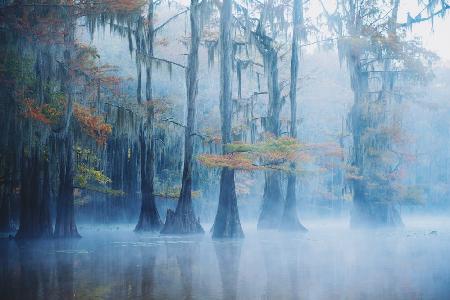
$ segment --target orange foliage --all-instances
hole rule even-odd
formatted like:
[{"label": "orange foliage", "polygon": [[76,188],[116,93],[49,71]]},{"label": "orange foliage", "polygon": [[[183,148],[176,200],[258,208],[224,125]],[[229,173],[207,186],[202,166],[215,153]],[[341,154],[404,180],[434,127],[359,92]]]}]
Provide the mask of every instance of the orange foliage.
[{"label": "orange foliage", "polygon": [[115,11],[128,12],[135,11],[141,8],[145,3],[145,1],[141,0],[105,0],[101,2],[100,2],[108,5],[109,10]]},{"label": "orange foliage", "polygon": [[46,125],[50,125],[51,121],[44,115],[39,107],[34,102],[34,100],[28,98],[24,100],[25,111],[23,113],[25,117],[33,119]]},{"label": "orange foliage", "polygon": [[23,101],[24,106],[24,110],[23,115],[26,117],[42,123],[46,125],[50,125],[55,123],[58,118],[62,115],[62,112],[51,106],[49,104],[37,105],[33,99],[27,98]]},{"label": "orange foliage", "polygon": [[110,64],[104,64],[100,65],[98,60],[99,56],[96,48],[82,43],[76,43],[76,48],[77,52],[75,57],[69,62],[71,75],[75,77],[77,73],[82,75],[77,80],[84,80],[84,82],[79,84],[84,84],[86,88],[90,88],[92,93],[96,94],[99,85],[107,89],[115,95],[120,95],[120,85],[123,79],[114,74],[118,71],[118,67]]},{"label": "orange foliage", "polygon": [[93,115],[90,109],[80,106],[82,105],[74,104],[74,115],[79,122],[84,131],[90,136],[96,140],[99,145],[103,145],[107,142],[108,135],[110,135],[112,131],[112,125],[105,123],[102,117]]},{"label": "orange foliage", "polygon": [[208,167],[227,167],[232,169],[243,170],[256,170],[261,169],[261,167],[254,165],[252,159],[248,155],[240,153],[232,153],[224,155],[202,154],[196,158],[203,164]]}]

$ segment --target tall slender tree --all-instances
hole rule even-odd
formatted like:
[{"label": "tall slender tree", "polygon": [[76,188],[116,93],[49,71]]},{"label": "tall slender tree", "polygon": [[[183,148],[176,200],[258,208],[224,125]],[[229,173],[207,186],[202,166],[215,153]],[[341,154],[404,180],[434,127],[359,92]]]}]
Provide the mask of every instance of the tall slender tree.
[{"label": "tall slender tree", "polygon": [[71,75],[73,71],[75,32],[76,20],[74,17],[73,11],[69,9],[65,20],[64,41],[64,62],[60,64],[61,74],[61,83],[62,89],[65,94],[67,101],[62,127],[55,135],[58,141],[59,163],[59,188],[56,215],[56,221],[55,225],[54,236],[58,238],[80,237],[77,228],[75,220],[74,193],[74,160],[73,153],[74,143],[73,122],[72,118],[73,112],[73,105],[75,94],[74,79]]},{"label": "tall slender tree", "polygon": [[[156,205],[154,191],[155,158],[154,139],[154,120],[155,116],[154,109],[154,103],[152,85],[152,60],[154,52],[154,5],[153,0],[149,0],[148,9],[148,23],[146,31],[146,82],[145,90],[147,108],[145,120],[142,121],[140,130],[141,164],[141,193],[142,201],[139,219],[135,229],[137,231],[156,231],[160,230],[162,223]],[[140,92],[138,88],[138,101]],[[140,63],[137,67],[140,68]]]},{"label": "tall slender tree", "polygon": [[[299,56],[300,54],[299,41],[304,30],[303,5],[303,0],[294,0],[293,15],[293,28],[290,71],[290,89],[289,93],[290,103],[290,137],[297,139],[297,86],[299,67]],[[296,165],[294,161],[290,164],[291,171],[288,175],[288,179],[286,197],[283,214],[280,225],[280,229],[285,230],[293,230],[297,231],[301,230],[305,231],[306,229],[300,222],[298,218],[296,200],[297,202],[296,185],[297,180],[295,172]]]},{"label": "tall slender tree", "polygon": [[[267,78],[267,84],[269,100],[267,115],[265,123],[265,130],[274,137],[279,137],[281,133],[280,120],[280,115],[282,106],[282,102],[279,83],[278,68],[278,52],[274,45],[274,40],[267,35],[264,28],[264,19],[262,16],[256,30],[253,34],[255,44],[263,58],[265,71]],[[258,229],[277,229],[280,223],[283,205],[281,182],[281,173],[278,171],[265,171],[265,181],[261,212],[257,224]]]},{"label": "tall slender tree", "polygon": [[[220,84],[220,104],[221,120],[222,148],[223,154],[226,154],[226,146],[233,141],[231,133],[232,125],[232,69],[233,57],[231,32],[232,10],[232,0],[224,0],[222,4],[220,16]],[[213,227],[213,238],[238,238],[243,237],[243,233],[240,222],[235,185],[235,170],[226,167],[221,169],[220,184],[219,203]]]},{"label": "tall slender tree", "polygon": [[188,234],[203,233],[204,231],[200,223],[198,218],[196,218],[192,203],[192,173],[195,127],[196,101],[198,90],[199,49],[201,32],[201,5],[205,3],[197,0],[191,0],[190,7],[190,26],[191,32],[190,45],[190,49],[188,57],[188,65],[186,69],[187,112],[187,119],[185,130],[184,153],[184,159],[181,191],[175,212],[169,209],[166,216],[166,221],[161,233],[166,234]]}]

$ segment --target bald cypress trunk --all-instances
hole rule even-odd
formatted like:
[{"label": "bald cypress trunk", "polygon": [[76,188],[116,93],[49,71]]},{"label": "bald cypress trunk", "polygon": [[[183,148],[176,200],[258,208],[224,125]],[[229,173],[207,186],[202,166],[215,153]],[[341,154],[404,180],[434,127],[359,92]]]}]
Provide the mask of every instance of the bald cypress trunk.
[{"label": "bald cypress trunk", "polygon": [[[222,140],[223,153],[226,154],[224,147],[228,144],[232,142],[231,132],[232,112],[232,49],[231,28],[232,6],[232,0],[224,0],[221,10],[220,29],[220,101]],[[234,170],[229,168],[223,168],[221,172],[219,202],[213,228],[213,238],[239,238],[243,237],[243,233],[240,222],[235,187]]]},{"label": "bald cypress trunk", "polygon": [[67,102],[63,122],[63,127],[55,136],[58,145],[59,173],[59,185],[54,236],[58,238],[76,238],[80,237],[77,228],[75,220],[74,195],[74,172],[75,172],[73,151],[74,141],[72,113],[73,113],[73,105],[75,90],[71,73],[71,68],[73,56],[75,39],[75,21],[72,16],[67,16],[64,38],[64,62],[61,68],[61,83],[62,89],[66,96]]},{"label": "bald cypress trunk", "polygon": [[[8,153],[4,159],[5,167],[3,171],[3,180],[0,184],[0,232],[9,232],[14,230],[13,217],[13,212],[12,205],[15,200],[15,194],[14,190],[17,184],[16,175],[17,166],[16,159],[17,145],[11,145],[13,152],[12,150],[9,156]],[[13,118],[16,116],[13,114]]]},{"label": "bald cypress trunk", "polygon": [[[363,63],[358,55],[349,51],[346,57],[351,76],[351,85],[354,95],[354,102],[350,116],[353,139],[352,158],[352,165],[356,171],[355,177],[352,181],[353,193],[353,208],[351,216],[351,226],[356,227],[393,226],[402,225],[402,221],[393,196],[393,188],[389,179],[378,175],[379,174],[388,175],[390,167],[381,159],[382,155],[388,153],[392,147],[392,142],[389,134],[384,130],[388,125],[389,104],[388,95],[392,94],[393,80],[390,70],[390,60],[385,61],[381,79],[382,85],[381,90],[376,93],[370,90],[369,71],[363,67]],[[388,34],[394,37],[396,33],[396,26],[399,1],[395,0],[392,4],[392,13],[389,23]],[[350,24],[350,32],[357,35],[360,30],[359,24]],[[352,3],[350,11],[354,13],[356,4]]]},{"label": "bald cypress trunk", "polygon": [[199,61],[198,52],[200,41],[200,35],[201,31],[200,24],[200,5],[198,0],[191,0],[190,9],[191,41],[190,50],[188,58],[188,64],[186,72],[187,108],[187,120],[185,130],[185,137],[184,160],[182,180],[182,186],[179,198],[175,212],[169,209],[167,212],[166,221],[161,233],[166,234],[187,234],[204,233],[203,229],[195,215],[192,204],[192,178],[193,156],[196,105],[195,103],[198,91],[198,75]]},{"label": "bald cypress trunk", "polygon": [[0,198],[1,196],[0,205],[0,232],[9,232],[13,230],[12,220],[11,201],[12,193],[9,193],[5,187],[0,193],[1,193]]},{"label": "bald cypress trunk", "polygon": [[80,237],[77,228],[75,220],[74,193],[73,181],[74,177],[73,139],[73,134],[71,130],[59,141],[60,152],[59,163],[59,188],[56,215],[56,219],[54,236],[58,238],[76,238]]},{"label": "bald cypress trunk", "polygon": [[143,121],[140,128],[140,136],[139,138],[141,150],[141,190],[142,202],[138,224],[136,226],[135,231],[159,231],[162,224],[156,205],[154,193],[155,154],[154,143],[154,110],[152,88],[152,65],[154,34],[154,8],[153,0],[149,0],[148,17],[149,22],[147,30],[147,45],[146,78],[146,102],[148,105],[146,118]]},{"label": "bald cypress trunk", "polygon": [[[269,97],[269,105],[265,125],[265,130],[270,133],[276,138],[280,136],[280,115],[282,104],[278,79],[278,54],[271,40],[264,32],[261,25],[259,29],[254,33],[256,45],[259,51],[263,57],[265,70],[267,77],[267,85]],[[279,171],[265,171],[265,181],[261,212],[258,220],[257,229],[278,229],[283,211],[283,204],[281,184],[281,175]]]},{"label": "bald cypress trunk", "polygon": [[[297,138],[297,103],[296,99],[297,93],[298,68],[300,51],[298,46],[299,38],[303,25],[303,0],[294,0],[293,19],[294,28],[293,29],[292,45],[291,64],[290,93],[289,91],[291,113],[290,136],[295,139]],[[306,229],[300,222],[297,215],[296,175],[296,166],[294,161],[290,164],[291,171],[288,175],[287,189],[283,215],[281,219],[280,229],[284,230],[305,231]]]},{"label": "bald cypress trunk", "polygon": [[23,149],[21,173],[21,195],[20,218],[20,224],[19,229],[16,235],[17,239],[30,238],[47,238],[52,236],[52,227],[50,215],[49,199],[50,195],[49,184],[49,164],[46,158],[44,158],[42,153],[37,147],[27,154]]}]

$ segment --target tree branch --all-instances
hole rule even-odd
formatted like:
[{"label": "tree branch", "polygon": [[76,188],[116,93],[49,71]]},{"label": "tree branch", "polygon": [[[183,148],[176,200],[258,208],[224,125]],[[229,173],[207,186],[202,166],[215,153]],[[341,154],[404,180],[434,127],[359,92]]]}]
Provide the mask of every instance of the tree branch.
[{"label": "tree branch", "polygon": [[447,11],[446,10],[450,9],[450,5],[445,1],[441,1],[442,5],[441,9],[432,13],[426,17],[421,17],[421,13],[430,6],[428,5],[418,14],[413,18],[411,17],[409,13],[408,12],[407,22],[398,24],[398,27],[409,27],[416,23],[420,23],[434,18],[434,17],[438,15],[443,14]]},{"label": "tree branch", "polygon": [[160,25],[155,28],[153,32],[156,34],[156,33],[173,20],[177,18],[179,16],[189,11],[189,8],[186,8],[186,9],[174,15],[168,19]]}]

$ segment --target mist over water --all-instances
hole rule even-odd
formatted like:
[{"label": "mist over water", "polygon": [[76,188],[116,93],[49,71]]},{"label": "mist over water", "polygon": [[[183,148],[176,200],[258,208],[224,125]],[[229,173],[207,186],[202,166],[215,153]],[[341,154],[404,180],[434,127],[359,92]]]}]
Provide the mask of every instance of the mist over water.
[{"label": "mist over water", "polygon": [[105,226],[80,225],[79,229],[84,238],[75,240],[16,241],[1,239],[1,271],[2,299],[447,299],[450,295],[450,264],[447,256],[450,251],[450,222],[449,218],[427,217],[404,217],[405,227],[400,229],[360,230],[349,229],[347,220],[341,219],[326,220],[314,219],[305,220],[310,232],[302,234],[256,231],[256,224],[244,224],[246,238],[242,240],[213,240],[208,236],[165,236],[132,233],[132,226],[120,224]]},{"label": "mist over water", "polygon": [[447,53],[450,0],[339,0],[329,1],[287,0],[254,1],[224,0],[88,0],[30,1],[0,0],[0,300],[107,299],[362,299],[450,299],[450,67]]}]

